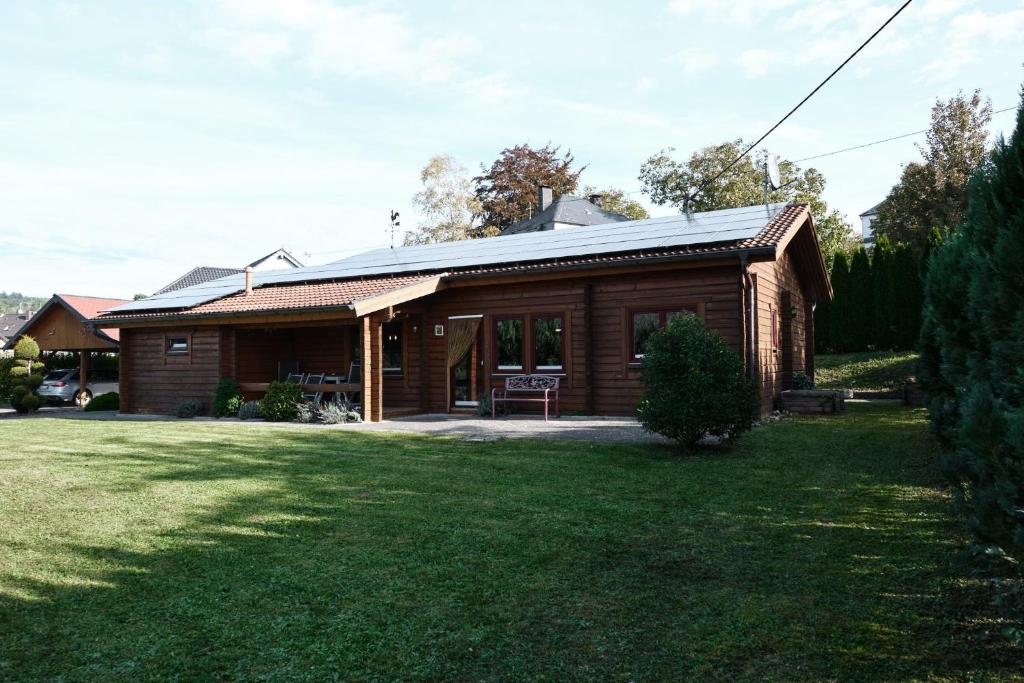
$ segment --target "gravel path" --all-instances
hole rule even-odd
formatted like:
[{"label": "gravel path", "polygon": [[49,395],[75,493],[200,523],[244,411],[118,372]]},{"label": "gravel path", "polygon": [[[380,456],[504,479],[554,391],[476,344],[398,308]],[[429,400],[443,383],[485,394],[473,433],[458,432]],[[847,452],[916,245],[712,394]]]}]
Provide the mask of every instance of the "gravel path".
[{"label": "gravel path", "polygon": [[[626,443],[669,443],[663,437],[645,432],[634,417],[589,417],[566,416],[545,422],[542,417],[521,416],[493,419],[459,415],[431,414],[391,419],[377,423],[359,423],[329,426],[312,424],[276,423],[231,419],[195,418],[192,423],[232,425],[242,428],[257,428],[267,426],[303,429],[320,429],[394,433],[398,432],[461,437],[467,440],[487,441],[502,438],[524,438]],[[111,412],[97,412],[85,413],[72,410],[48,416],[69,419],[148,422],[157,421],[184,421],[174,417],[142,415],[122,415]]]}]

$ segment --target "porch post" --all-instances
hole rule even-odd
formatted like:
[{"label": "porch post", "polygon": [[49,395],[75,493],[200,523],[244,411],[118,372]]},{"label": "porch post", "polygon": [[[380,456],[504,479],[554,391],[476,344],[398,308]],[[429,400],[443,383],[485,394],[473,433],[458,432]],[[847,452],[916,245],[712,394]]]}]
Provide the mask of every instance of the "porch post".
[{"label": "porch post", "polygon": [[381,322],[375,315],[371,314],[363,317],[363,354],[364,364],[363,381],[362,412],[364,421],[373,422],[382,421],[383,408],[382,335]]},{"label": "porch post", "polygon": [[78,390],[79,397],[83,397],[87,387],[87,371],[89,359],[89,352],[83,349],[80,353],[80,382]]}]

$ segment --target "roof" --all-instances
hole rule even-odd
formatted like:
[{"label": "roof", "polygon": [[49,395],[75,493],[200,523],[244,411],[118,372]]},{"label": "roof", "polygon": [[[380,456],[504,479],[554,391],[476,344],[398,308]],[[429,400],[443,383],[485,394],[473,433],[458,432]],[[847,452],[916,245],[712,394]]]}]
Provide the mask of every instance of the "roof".
[{"label": "roof", "polygon": [[154,296],[177,290],[186,288],[221,278],[229,275],[243,273],[244,269],[201,266],[192,269],[177,279],[155,292]]},{"label": "roof", "polygon": [[289,265],[289,267],[300,268],[304,265],[285,249],[280,248],[250,263],[245,267],[256,267],[271,259],[283,261]]},{"label": "roof", "polygon": [[552,201],[548,208],[527,219],[513,225],[502,231],[502,235],[508,235],[552,229],[555,223],[585,226],[629,221],[629,218],[621,214],[605,210],[585,198],[568,195],[562,195]]},{"label": "roof", "polygon": [[442,273],[446,281],[488,273],[506,273],[581,267],[608,263],[615,264],[669,258],[685,258],[740,252],[761,252],[772,258],[794,231],[811,219],[808,206],[777,204],[573,228],[568,230],[508,235],[476,240],[376,250],[331,263],[288,271],[253,273],[253,294],[244,295],[244,276],[234,275],[187,289],[129,303],[112,310],[105,318],[114,320],[185,315],[209,315],[346,306],[352,303],[349,288],[366,286],[384,292],[430,274]]},{"label": "roof", "polygon": [[[45,312],[55,305],[64,307],[83,323],[90,321],[98,316],[102,312],[131,302],[121,299],[105,298],[79,295],[55,294],[21,327],[26,327],[31,323],[42,318]],[[107,341],[118,343],[120,330],[114,326],[110,328],[99,328],[92,330],[95,335]],[[11,336],[6,346],[11,347],[16,342],[15,338]]]},{"label": "roof", "polygon": [[[256,314],[263,312],[292,312],[313,309],[317,310],[349,308],[362,300],[438,279],[437,276],[419,275],[340,281],[327,281],[286,286],[257,288],[247,295],[244,291],[190,308],[187,312],[188,317],[208,317],[243,313]],[[152,311],[147,310],[119,314],[115,313],[107,316],[128,319],[135,317],[151,318],[178,317],[183,315],[183,311]]]},{"label": "roof", "polygon": [[29,318],[23,313],[9,313],[7,314],[0,314],[0,339],[8,339],[17,335],[22,326],[26,323]]},{"label": "roof", "polygon": [[858,217],[865,217],[875,215],[879,213],[880,208],[884,202],[883,200],[866,211],[858,215]]}]

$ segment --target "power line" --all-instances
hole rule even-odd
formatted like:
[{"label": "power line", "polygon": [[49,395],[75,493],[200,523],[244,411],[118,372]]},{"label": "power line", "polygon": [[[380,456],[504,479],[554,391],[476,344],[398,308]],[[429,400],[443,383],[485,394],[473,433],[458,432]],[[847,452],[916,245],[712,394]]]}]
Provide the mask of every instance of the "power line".
[{"label": "power line", "polygon": [[779,127],[793,114],[798,110],[825,85],[859,53],[883,30],[901,13],[909,6],[913,0],[907,0],[853,52],[804,98],[757,140],[743,151],[715,176],[709,180],[703,182],[687,200],[687,204],[693,199],[706,187],[716,181]]},{"label": "power line", "polygon": [[[876,145],[918,135],[928,132],[930,128],[924,129],[891,137],[862,144],[795,160],[793,163],[797,163],[827,157]],[[992,112],[993,115],[1015,110],[1017,106],[1002,109]]]}]

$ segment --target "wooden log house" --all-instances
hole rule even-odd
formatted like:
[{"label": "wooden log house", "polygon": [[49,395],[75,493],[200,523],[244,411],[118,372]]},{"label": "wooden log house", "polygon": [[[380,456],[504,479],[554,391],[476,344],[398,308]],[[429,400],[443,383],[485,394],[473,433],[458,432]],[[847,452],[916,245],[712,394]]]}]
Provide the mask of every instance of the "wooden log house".
[{"label": "wooden log house", "polygon": [[235,378],[245,389],[260,388],[290,371],[326,373],[351,379],[355,367],[360,406],[366,420],[378,421],[392,415],[471,410],[509,375],[534,373],[561,377],[562,410],[599,415],[633,415],[641,395],[640,370],[645,339],[673,314],[697,314],[743,358],[747,372],[761,384],[762,412],[768,412],[798,370],[814,376],[813,306],[832,294],[808,206],[780,204],[633,221],[568,227],[461,242],[377,250],[329,264],[286,271],[234,276],[120,306],[98,316],[95,325],[120,328],[122,412],[171,414],[182,400],[196,398],[209,406],[220,378]]}]

